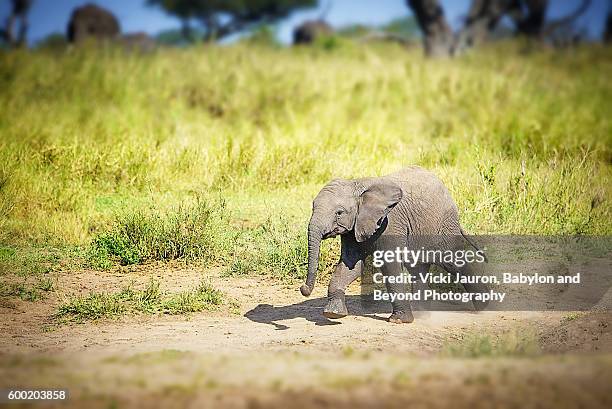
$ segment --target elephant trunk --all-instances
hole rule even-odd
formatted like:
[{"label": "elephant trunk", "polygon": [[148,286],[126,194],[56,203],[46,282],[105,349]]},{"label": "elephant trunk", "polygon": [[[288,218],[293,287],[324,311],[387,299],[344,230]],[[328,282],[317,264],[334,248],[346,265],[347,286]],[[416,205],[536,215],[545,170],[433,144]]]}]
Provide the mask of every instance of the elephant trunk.
[{"label": "elephant trunk", "polygon": [[318,264],[320,252],[320,246],[322,239],[321,229],[311,223],[308,229],[308,267],[307,276],[305,284],[301,286],[300,290],[303,296],[308,297],[312,292],[316,280],[316,276],[318,269]]}]

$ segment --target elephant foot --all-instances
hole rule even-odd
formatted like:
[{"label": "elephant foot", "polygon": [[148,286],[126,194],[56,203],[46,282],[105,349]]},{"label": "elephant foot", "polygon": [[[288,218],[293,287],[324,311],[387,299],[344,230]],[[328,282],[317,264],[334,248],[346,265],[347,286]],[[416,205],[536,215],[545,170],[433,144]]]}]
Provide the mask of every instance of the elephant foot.
[{"label": "elephant foot", "polygon": [[399,324],[406,323],[411,323],[415,320],[414,319],[412,312],[393,312],[391,316],[389,317],[388,321],[391,323]]},{"label": "elephant foot", "polygon": [[324,311],[323,314],[323,316],[329,319],[337,319],[346,317],[349,314],[345,313],[339,313],[331,311]]},{"label": "elephant foot", "polygon": [[328,303],[324,309],[323,314],[326,318],[335,319],[346,317],[348,315],[348,311],[345,302],[344,293],[338,293],[331,297],[330,298]]},{"label": "elephant foot", "polygon": [[[490,290],[487,285],[471,285],[465,284],[464,286],[468,292],[477,293],[481,294],[488,293]],[[490,302],[488,301],[479,301],[473,300],[472,303],[473,308],[476,312],[485,310]]]}]

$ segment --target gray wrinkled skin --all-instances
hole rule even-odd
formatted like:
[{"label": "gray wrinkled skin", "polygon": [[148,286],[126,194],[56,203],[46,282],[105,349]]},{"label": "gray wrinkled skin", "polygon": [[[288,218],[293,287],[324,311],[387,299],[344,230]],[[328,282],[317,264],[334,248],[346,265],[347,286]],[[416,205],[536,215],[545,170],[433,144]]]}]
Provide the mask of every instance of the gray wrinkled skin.
[{"label": "gray wrinkled skin", "polygon": [[[412,166],[386,176],[351,180],[335,179],[328,183],[314,199],[312,213],[308,228],[308,273],[306,282],[300,289],[304,296],[309,296],[315,284],[321,240],[341,235],[341,257],[330,280],[328,291],[328,302],[323,314],[329,318],[341,318],[348,314],[344,298],[344,292],[347,286],[361,275],[366,257],[376,250],[389,250],[398,247],[417,246],[413,238],[421,236],[435,236],[437,248],[450,250],[464,248],[466,240],[459,222],[458,209],[446,187],[433,173],[419,167]],[[392,303],[393,311],[388,321],[396,323],[413,322],[411,306],[408,301],[396,301]],[[397,263],[389,263],[380,268],[384,276],[399,276],[402,272],[402,266]],[[452,273],[470,274],[469,265],[459,268],[454,265],[440,264],[441,267]],[[387,291],[391,293],[404,293],[404,284],[387,284]],[[420,264],[411,270],[411,274],[427,271],[431,265]],[[481,291],[482,287],[467,291]]]}]

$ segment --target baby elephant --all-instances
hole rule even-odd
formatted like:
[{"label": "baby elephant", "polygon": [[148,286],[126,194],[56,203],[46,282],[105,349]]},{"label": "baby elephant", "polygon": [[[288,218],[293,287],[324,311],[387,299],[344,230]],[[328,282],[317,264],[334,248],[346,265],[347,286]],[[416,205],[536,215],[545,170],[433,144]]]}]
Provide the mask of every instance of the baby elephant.
[{"label": "baby elephant", "polygon": [[[314,199],[312,214],[308,228],[308,270],[306,282],[300,289],[304,297],[311,294],[316,278],[321,240],[341,235],[341,257],[331,278],[328,290],[328,302],[322,314],[329,318],[341,318],[348,315],[344,292],[347,286],[361,275],[366,257],[378,250],[394,250],[399,247],[417,250],[421,248],[421,243],[417,244],[417,238],[428,237],[435,241],[436,249],[453,251],[464,248],[466,239],[474,248],[460,226],[457,207],[443,183],[432,173],[419,167],[412,166],[387,176],[349,180],[336,179],[327,184]],[[393,283],[389,278],[402,276],[402,263],[386,263],[380,268],[390,295],[405,293],[404,283]],[[403,297],[395,297],[389,321],[395,323],[411,323],[413,319],[410,303]],[[452,263],[439,261],[433,262],[452,274],[471,275],[469,264],[459,267]],[[413,275],[425,274],[432,263],[426,260],[417,264],[410,270]],[[469,288],[471,284],[463,284],[468,291],[483,291],[483,288]],[[418,286],[428,286],[417,279]],[[474,305],[478,309],[485,307]]]}]

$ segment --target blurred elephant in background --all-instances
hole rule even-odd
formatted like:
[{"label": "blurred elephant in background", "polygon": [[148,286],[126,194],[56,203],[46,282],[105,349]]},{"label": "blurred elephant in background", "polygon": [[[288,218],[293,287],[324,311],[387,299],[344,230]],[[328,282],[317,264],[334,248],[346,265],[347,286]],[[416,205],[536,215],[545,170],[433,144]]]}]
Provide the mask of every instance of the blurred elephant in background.
[{"label": "blurred elephant in background", "polygon": [[[348,315],[344,293],[347,286],[362,274],[366,257],[378,250],[391,250],[398,247],[421,248],[415,241],[417,237],[435,237],[435,247],[444,250],[464,249],[466,241],[477,249],[475,245],[466,237],[459,223],[458,209],[446,187],[433,173],[419,167],[412,166],[386,176],[350,180],[336,179],[327,184],[314,199],[311,219],[308,226],[308,269],[306,282],[300,289],[304,296],[309,296],[315,284],[321,240],[341,235],[341,256],[329,283],[327,304],[322,315],[331,318],[340,318]],[[409,300],[396,300],[392,302],[392,313],[388,321],[395,323],[408,323],[414,320]],[[403,264],[399,263],[386,263],[380,268],[384,277],[398,277],[402,275]],[[468,275],[472,273],[468,264],[459,267],[453,263],[435,263],[450,273]],[[405,284],[393,284],[386,280],[388,294],[405,293]],[[414,275],[427,272],[431,264],[419,263],[410,271]],[[463,284],[468,291],[485,291],[482,284]],[[479,310],[485,306],[473,304]],[[428,286],[422,282],[416,286]]]},{"label": "blurred elephant in background", "polygon": [[293,33],[293,45],[304,44],[310,44],[319,38],[331,35],[335,32],[329,24],[322,20],[311,20],[303,23],[296,28]]},{"label": "blurred elephant in background", "polygon": [[85,4],[87,5],[75,8],[70,18],[67,29],[67,37],[69,42],[74,43],[79,43],[91,38],[96,40],[113,39],[119,36],[121,31],[118,19],[109,11],[94,4]]}]

